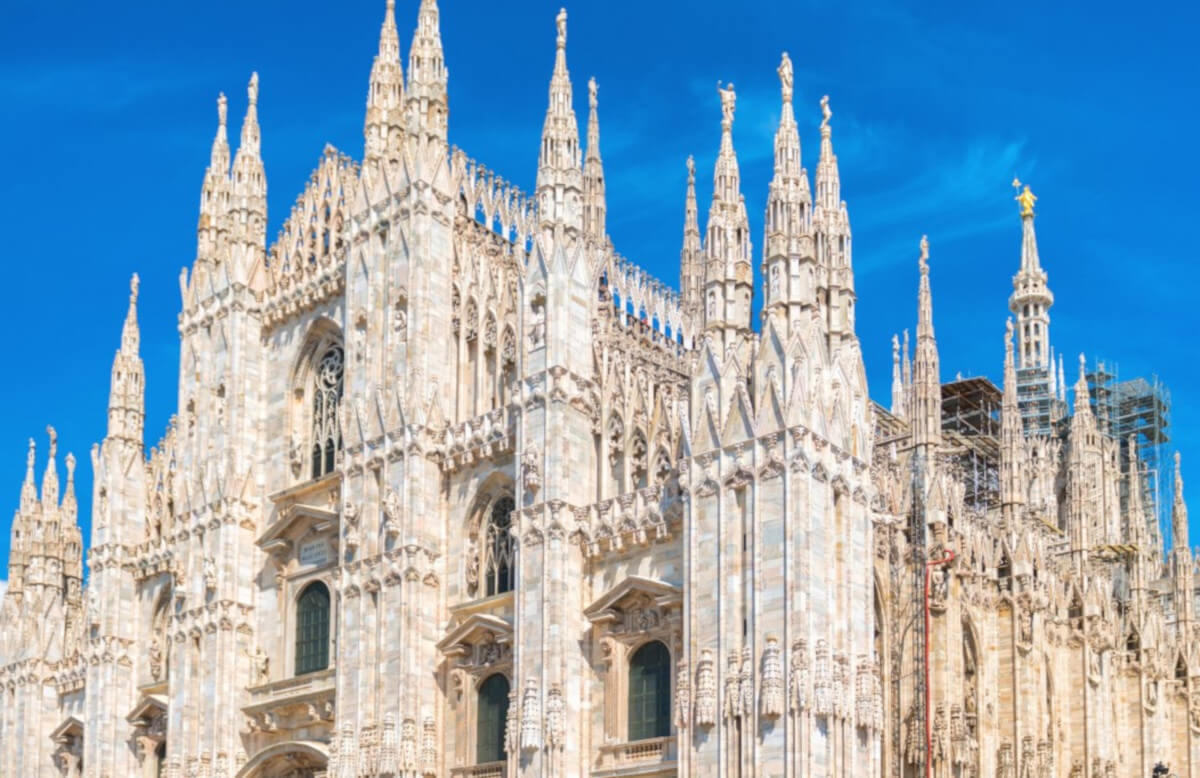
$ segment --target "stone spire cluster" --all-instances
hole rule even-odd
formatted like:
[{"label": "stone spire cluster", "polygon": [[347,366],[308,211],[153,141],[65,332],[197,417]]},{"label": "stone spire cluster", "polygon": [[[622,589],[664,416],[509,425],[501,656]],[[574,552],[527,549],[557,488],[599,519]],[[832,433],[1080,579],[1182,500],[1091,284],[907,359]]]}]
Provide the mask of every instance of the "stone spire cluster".
[{"label": "stone spire cluster", "polygon": [[197,254],[190,275],[185,267],[179,282],[186,309],[231,284],[247,285],[257,269],[264,263],[266,254],[267,184],[261,150],[262,138],[257,109],[259,82],[257,73],[253,73],[247,88],[247,110],[241,127],[239,147],[231,165],[227,129],[227,100],[223,93],[218,96],[218,125],[202,186],[199,222],[197,228]]},{"label": "stone spire cluster", "polygon": [[854,307],[856,299],[852,260],[850,223],[846,205],[840,196],[840,175],[836,155],[833,150],[831,120],[833,114],[827,96],[821,99],[823,117],[820,129],[821,141],[815,184],[813,219],[816,242],[817,259],[820,269],[818,280],[818,298],[826,301],[825,315],[830,349],[835,350],[842,341],[854,338]]},{"label": "stone spire cluster", "polygon": [[69,453],[66,458],[67,480],[61,499],[57,462],[57,434],[53,427],[47,427],[49,449],[39,497],[35,473],[36,444],[30,440],[20,502],[12,521],[7,578],[8,584],[0,611],[14,621],[5,625],[4,634],[0,634],[0,648],[8,660],[37,659],[53,662],[63,659],[70,641],[78,641],[81,626],[82,544],[74,482],[75,458]]}]

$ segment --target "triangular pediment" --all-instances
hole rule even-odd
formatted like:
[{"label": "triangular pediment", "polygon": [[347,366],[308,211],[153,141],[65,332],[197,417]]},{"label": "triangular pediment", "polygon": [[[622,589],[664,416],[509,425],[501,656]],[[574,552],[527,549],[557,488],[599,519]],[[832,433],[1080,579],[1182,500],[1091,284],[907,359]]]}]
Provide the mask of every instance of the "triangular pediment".
[{"label": "triangular pediment", "polygon": [[627,598],[641,594],[649,598],[656,606],[665,608],[682,604],[682,589],[657,579],[651,579],[639,576],[627,576],[594,601],[584,612],[585,617],[594,624],[613,620],[619,617],[615,609]]},{"label": "triangular pediment", "polygon": [[512,643],[513,631],[511,624],[498,616],[477,613],[468,617],[436,645],[442,653],[450,653],[460,646],[493,641],[497,643]]},{"label": "triangular pediment", "polygon": [[168,701],[165,696],[156,694],[147,694],[142,696],[139,702],[131,712],[126,716],[126,720],[132,724],[145,726],[158,717],[167,713],[168,709]]},{"label": "triangular pediment", "polygon": [[51,733],[50,737],[53,742],[62,742],[70,738],[82,738],[84,734],[84,729],[82,721],[74,716],[68,716],[65,720],[56,727]]}]

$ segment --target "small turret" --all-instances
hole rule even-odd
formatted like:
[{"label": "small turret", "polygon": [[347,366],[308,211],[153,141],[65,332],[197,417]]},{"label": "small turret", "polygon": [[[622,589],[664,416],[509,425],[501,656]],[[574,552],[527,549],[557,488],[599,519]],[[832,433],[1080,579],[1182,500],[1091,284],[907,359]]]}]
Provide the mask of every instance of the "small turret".
[{"label": "small turret", "polygon": [[562,8],[556,18],[557,31],[555,63],[549,89],[549,103],[542,132],[537,176],[536,193],[541,226],[545,229],[560,223],[569,233],[578,233],[583,226],[582,208],[584,191],[577,120],[572,105],[572,87],[566,61],[567,23],[567,12]]},{"label": "small turret", "polygon": [[405,92],[406,118],[410,132],[425,141],[446,142],[448,118],[448,99],[447,92],[448,76],[440,33],[439,12],[436,0],[422,0],[418,14],[418,24],[413,36],[410,52],[407,88]]},{"label": "small turret", "polygon": [[403,143],[404,117],[404,78],[400,58],[399,38],[395,18],[395,0],[387,0],[385,15],[380,34],[378,52],[374,60],[370,76],[364,132],[366,160],[384,158],[390,161],[399,160]]},{"label": "small turret", "polygon": [[584,169],[584,210],[583,221],[585,234],[598,243],[602,243],[606,236],[606,193],[603,166],[600,152],[598,110],[598,85],[593,77],[588,83],[589,97],[589,115],[587,129],[587,145]]}]

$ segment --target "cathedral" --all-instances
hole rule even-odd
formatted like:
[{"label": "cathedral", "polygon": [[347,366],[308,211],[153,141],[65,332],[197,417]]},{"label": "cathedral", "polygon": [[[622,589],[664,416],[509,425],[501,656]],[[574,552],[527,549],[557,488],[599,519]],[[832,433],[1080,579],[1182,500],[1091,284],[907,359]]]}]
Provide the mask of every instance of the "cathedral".
[{"label": "cathedral", "polygon": [[[180,276],[178,410],[147,449],[135,277],[112,371],[106,438],[92,450],[91,542],[82,540],[70,453],[62,486],[53,429],[40,480],[34,441],[11,530],[8,587],[0,607],[0,775],[4,778],[465,778],[672,776],[963,778],[1107,778],[1200,774],[1200,626],[1179,465],[1175,460],[1171,547],[1164,550],[1138,445],[1106,424],[1083,364],[1071,398],[1050,342],[1051,290],[1036,247],[1033,192],[1018,188],[1020,255],[1007,330],[995,323],[1004,381],[940,381],[928,241],[914,242],[918,308],[914,357],[896,338],[890,406],[871,402],[856,328],[851,226],[840,184],[829,98],[795,118],[791,60],[779,63],[780,112],[761,248],[755,257],[735,147],[736,94],[731,84],[713,96],[713,201],[702,230],[694,162],[679,170],[684,214],[678,292],[620,256],[609,237],[596,83],[582,138],[567,63],[567,12],[560,11],[534,192],[528,195],[448,142],[448,83],[436,0],[420,0],[405,70],[392,0],[388,0],[368,88],[361,162],[327,146],[273,243],[269,243],[256,74],[233,154],[224,95],[201,193],[195,258]],[[800,123],[820,133],[815,176],[802,166]]]}]

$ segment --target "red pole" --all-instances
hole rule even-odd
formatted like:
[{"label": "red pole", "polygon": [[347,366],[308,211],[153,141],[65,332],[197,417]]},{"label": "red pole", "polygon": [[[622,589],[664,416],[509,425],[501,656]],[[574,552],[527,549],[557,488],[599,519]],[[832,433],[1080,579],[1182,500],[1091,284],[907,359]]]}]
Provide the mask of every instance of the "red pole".
[{"label": "red pole", "polygon": [[931,571],[933,567],[944,565],[953,561],[955,557],[953,550],[947,549],[944,557],[926,562],[924,581],[924,682],[924,727],[926,751],[925,770],[925,778],[932,778],[932,749],[930,711],[931,703],[930,680],[930,633],[931,625],[930,602],[930,591]]}]

